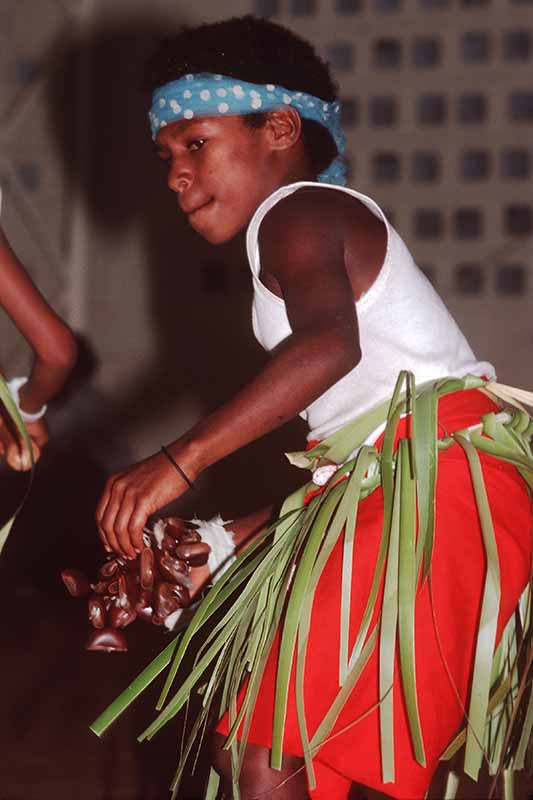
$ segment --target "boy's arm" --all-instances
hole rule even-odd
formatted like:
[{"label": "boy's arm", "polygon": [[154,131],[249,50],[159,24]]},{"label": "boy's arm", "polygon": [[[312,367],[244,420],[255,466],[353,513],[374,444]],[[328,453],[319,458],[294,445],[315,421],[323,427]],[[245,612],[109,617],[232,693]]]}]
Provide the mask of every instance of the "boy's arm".
[{"label": "boy's arm", "polygon": [[[192,481],[211,464],[276,428],[295,416],[356,366],[361,357],[353,291],[345,267],[343,238],[340,224],[317,202],[300,215],[297,202],[289,227],[279,210],[281,203],[264,220],[261,247],[262,266],[280,286],[293,333],[277,347],[266,366],[226,404],[202,420],[183,436],[168,446],[173,457]],[[142,545],[142,529],[150,515],[187,490],[187,484],[162,454],[157,454],[126,471],[110,478],[97,510],[97,520],[104,546],[133,558]]]}]

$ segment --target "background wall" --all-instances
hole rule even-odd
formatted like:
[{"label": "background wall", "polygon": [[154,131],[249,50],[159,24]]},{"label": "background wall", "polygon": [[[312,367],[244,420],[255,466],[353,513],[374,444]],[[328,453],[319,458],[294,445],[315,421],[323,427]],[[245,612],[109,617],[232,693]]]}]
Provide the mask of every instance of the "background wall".
[{"label": "background wall", "polygon": [[[193,4],[156,0],[148,5],[140,0],[3,0],[1,9],[2,65],[0,176],[4,190],[3,225],[38,284],[71,323],[88,337],[99,363],[93,384],[121,418],[121,436],[136,457],[152,452],[155,442],[170,438],[225,395],[257,365],[249,324],[249,282],[239,246],[211,249],[183,225],[153,153],[145,121],[147,99],[142,90],[143,65],[157,38],[182,24],[219,18],[220,8],[207,0]],[[224,15],[254,12],[268,15],[308,36],[331,62],[340,85],[349,144],[352,184],[381,203],[469,336],[478,354],[495,362],[502,381],[529,385],[532,228],[531,178],[533,99],[529,84],[532,61],[533,3],[521,0],[227,0]],[[19,337],[1,320],[2,358],[8,371],[25,358]],[[246,357],[227,357],[244,340]]]}]

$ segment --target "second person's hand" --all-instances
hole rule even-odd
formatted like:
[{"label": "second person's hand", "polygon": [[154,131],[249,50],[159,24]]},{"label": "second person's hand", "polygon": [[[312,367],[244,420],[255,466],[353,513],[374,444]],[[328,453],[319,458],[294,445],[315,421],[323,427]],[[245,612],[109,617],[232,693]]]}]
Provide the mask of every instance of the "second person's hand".
[{"label": "second person's hand", "polygon": [[[25,442],[17,431],[6,424],[4,419],[0,416],[0,458],[4,458],[9,467],[16,471],[27,471],[31,469],[32,463],[29,451]],[[24,423],[31,441],[33,453],[33,461],[37,462],[40,457],[41,451],[48,440],[48,428],[44,419],[31,423]]]}]

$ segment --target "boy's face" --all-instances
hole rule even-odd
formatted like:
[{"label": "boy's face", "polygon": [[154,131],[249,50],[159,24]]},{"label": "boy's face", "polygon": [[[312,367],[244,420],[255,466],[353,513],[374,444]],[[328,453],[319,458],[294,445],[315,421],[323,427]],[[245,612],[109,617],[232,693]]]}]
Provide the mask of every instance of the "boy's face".
[{"label": "boy's face", "polygon": [[246,226],[258,206],[280,183],[276,178],[271,157],[272,153],[266,128],[247,127],[240,116],[224,117],[206,117],[174,122],[160,129],[156,141],[159,155],[168,165],[168,187],[177,194],[179,205],[191,225],[203,238],[214,244],[220,244],[231,239]]}]

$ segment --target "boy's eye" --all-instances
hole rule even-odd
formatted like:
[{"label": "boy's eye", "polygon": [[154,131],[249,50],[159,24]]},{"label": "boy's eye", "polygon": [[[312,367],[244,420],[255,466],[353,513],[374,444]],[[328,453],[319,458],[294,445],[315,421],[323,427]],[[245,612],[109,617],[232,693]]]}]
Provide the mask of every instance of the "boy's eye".
[{"label": "boy's eye", "polygon": [[191,151],[195,151],[200,150],[205,143],[205,139],[199,138],[197,138],[192,140],[187,144],[187,148]]}]

